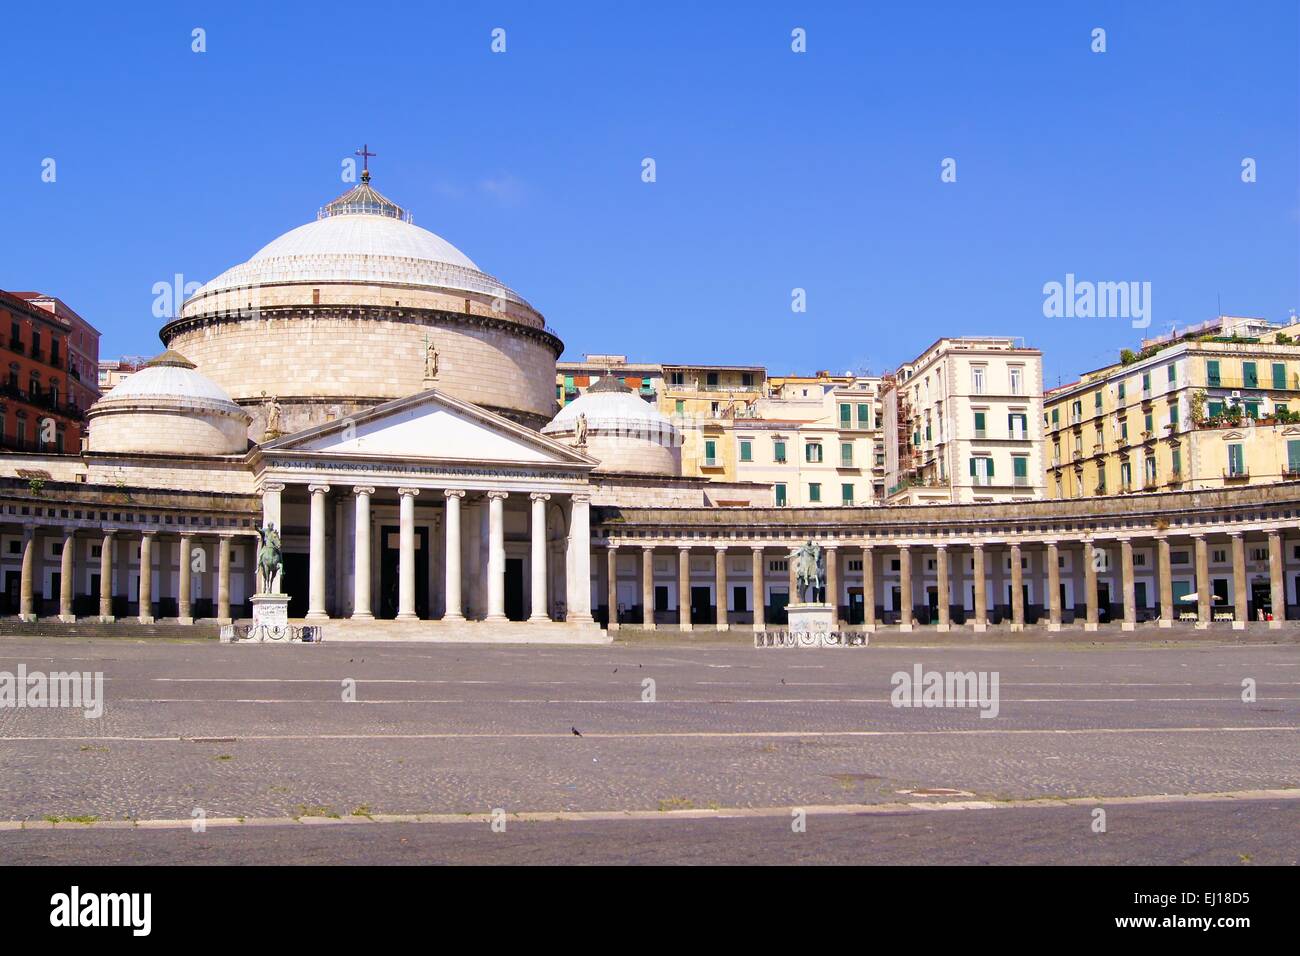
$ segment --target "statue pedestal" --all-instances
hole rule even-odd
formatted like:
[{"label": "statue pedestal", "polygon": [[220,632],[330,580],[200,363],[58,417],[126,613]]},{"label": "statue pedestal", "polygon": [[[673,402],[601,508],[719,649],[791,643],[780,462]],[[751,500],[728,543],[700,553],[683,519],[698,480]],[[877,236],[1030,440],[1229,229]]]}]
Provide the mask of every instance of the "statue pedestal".
[{"label": "statue pedestal", "polygon": [[787,604],[788,628],[792,634],[807,634],[809,639],[800,643],[815,643],[811,640],[815,635],[817,644],[825,643],[825,637],[834,631],[834,609],[830,604],[812,603]]},{"label": "statue pedestal", "polygon": [[253,613],[253,622],[254,628],[264,627],[278,630],[282,630],[288,626],[288,616],[287,609],[289,598],[288,594],[272,593],[256,593],[251,598]]}]

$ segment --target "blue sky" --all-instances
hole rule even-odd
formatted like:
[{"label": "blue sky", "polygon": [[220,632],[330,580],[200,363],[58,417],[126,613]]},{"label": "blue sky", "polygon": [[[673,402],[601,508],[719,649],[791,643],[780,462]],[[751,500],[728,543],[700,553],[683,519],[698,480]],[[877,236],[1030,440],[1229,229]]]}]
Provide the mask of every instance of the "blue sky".
[{"label": "blue sky", "polygon": [[[1073,273],[1081,279],[1152,283],[1152,333],[1224,312],[1284,319],[1300,305],[1300,3],[695,3],[189,4],[23,4],[6,11],[6,77],[0,96],[9,136],[0,160],[4,212],[0,288],[56,293],[101,329],[104,356],[158,351],[152,286],[177,274],[203,282],[305,220],[343,189],[339,162],[364,141],[376,152],[373,184],[535,304],[566,341],[567,355],[614,350],[640,360],[763,363],[774,372],[892,368],[944,334],[1009,334],[1043,349],[1049,386],[1104,363],[1142,335],[1125,319],[1044,319],[1042,285]],[[808,53],[790,51],[792,28],[806,28]],[[806,289],[807,313],[791,313],[791,289]],[[490,52],[492,28],[506,29],[506,54]],[[1242,158],[1257,161],[1258,182],[1241,183]],[[206,29],[207,53],[191,53],[192,28]],[[957,160],[957,182],[940,182],[940,161]],[[1106,29],[1106,53],[1090,52],[1092,28]],[[642,158],[655,158],[658,182],[641,182]],[[45,157],[57,160],[57,182],[40,181]]]}]

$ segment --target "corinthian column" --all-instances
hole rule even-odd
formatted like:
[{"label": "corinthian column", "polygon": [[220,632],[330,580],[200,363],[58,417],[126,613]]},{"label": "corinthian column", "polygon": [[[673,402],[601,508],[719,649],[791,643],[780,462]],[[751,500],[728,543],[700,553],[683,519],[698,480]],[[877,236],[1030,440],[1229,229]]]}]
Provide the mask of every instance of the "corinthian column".
[{"label": "corinthian column", "polygon": [[418,620],[415,608],[415,557],[414,553],[415,537],[414,500],[419,493],[418,488],[399,488],[400,503],[399,508],[399,603],[397,620]]},{"label": "corinthian column", "polygon": [[[489,491],[487,495],[489,502],[489,533],[488,574],[487,591],[488,595],[486,620],[492,622],[503,622],[507,620],[504,607],[505,556],[504,549],[504,501],[508,496],[508,492],[498,491]],[[588,601],[590,587],[588,583]]]},{"label": "corinthian column", "polygon": [[351,620],[374,620],[371,605],[371,534],[370,499],[376,488],[369,486],[354,486],[353,491],[355,498],[354,525],[354,594]]},{"label": "corinthian column", "polygon": [[323,484],[313,484],[308,486],[310,497],[309,558],[309,588],[307,620],[322,621],[328,618],[325,607],[326,589],[326,562],[325,551],[326,495],[331,487]]},{"label": "corinthian column", "polygon": [[60,621],[66,623],[75,623],[76,619],[73,608],[75,576],[75,528],[65,528],[63,546],[61,554],[60,599]]},{"label": "corinthian column", "polygon": [[144,531],[141,537],[139,575],[139,594],[138,621],[142,624],[153,623],[154,619],[152,613],[152,544],[156,533],[151,531]]},{"label": "corinthian column", "polygon": [[463,490],[448,489],[444,491],[446,502],[445,530],[446,540],[445,570],[446,574],[445,586],[446,590],[443,621],[465,621],[462,606],[461,557],[461,502],[465,495]]},{"label": "corinthian column", "polygon": [[178,574],[179,591],[178,596],[178,622],[182,624],[192,624],[193,620],[191,604],[191,566],[192,558],[191,554],[193,538],[190,534],[182,534],[179,541]]},{"label": "corinthian column", "polygon": [[[546,507],[551,495],[545,493],[531,493],[530,537],[531,541],[531,559],[530,622],[550,622],[547,596],[548,588]],[[610,630],[617,629],[617,611],[614,581],[616,572],[611,556],[610,571]]]},{"label": "corinthian column", "polygon": [[114,620],[112,604],[113,592],[113,551],[115,544],[114,531],[108,530],[104,532],[101,544],[100,567],[100,583],[99,618],[102,623],[112,623]]}]

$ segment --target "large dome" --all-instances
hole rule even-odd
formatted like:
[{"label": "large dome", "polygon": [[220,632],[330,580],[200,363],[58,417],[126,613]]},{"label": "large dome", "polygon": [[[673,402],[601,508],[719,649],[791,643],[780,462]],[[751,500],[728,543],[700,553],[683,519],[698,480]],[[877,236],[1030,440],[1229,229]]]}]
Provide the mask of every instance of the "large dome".
[{"label": "large dome", "polygon": [[316,220],[289,230],[201,287],[160,332],[166,346],[184,354],[251,415],[249,435],[255,440],[262,434],[264,397],[275,396],[282,409],[282,429],[291,433],[432,387],[538,429],[555,413],[555,363],[564,346],[534,308],[445,239],[414,224],[410,213],[375,190],[366,171],[361,182],[320,209]]},{"label": "large dome", "polygon": [[372,188],[367,179],[321,209],[316,220],[290,230],[258,250],[250,259],[224,272],[200,288],[186,303],[186,312],[202,307],[212,296],[225,291],[318,283],[355,283],[463,291],[498,297],[525,306],[524,300],[494,277],[482,272],[474,261],[445,239],[412,223],[409,213]]}]

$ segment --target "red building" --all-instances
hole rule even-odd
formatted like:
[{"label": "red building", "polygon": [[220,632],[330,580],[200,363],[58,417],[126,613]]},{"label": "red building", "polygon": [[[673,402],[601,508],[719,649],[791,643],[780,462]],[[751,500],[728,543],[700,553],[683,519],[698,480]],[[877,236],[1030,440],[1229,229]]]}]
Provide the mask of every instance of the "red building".
[{"label": "red building", "polygon": [[0,449],[11,451],[33,451],[79,454],[85,427],[85,412],[99,397],[97,381],[98,369],[99,332],[64,303],[55,297],[33,292],[0,292]]}]

